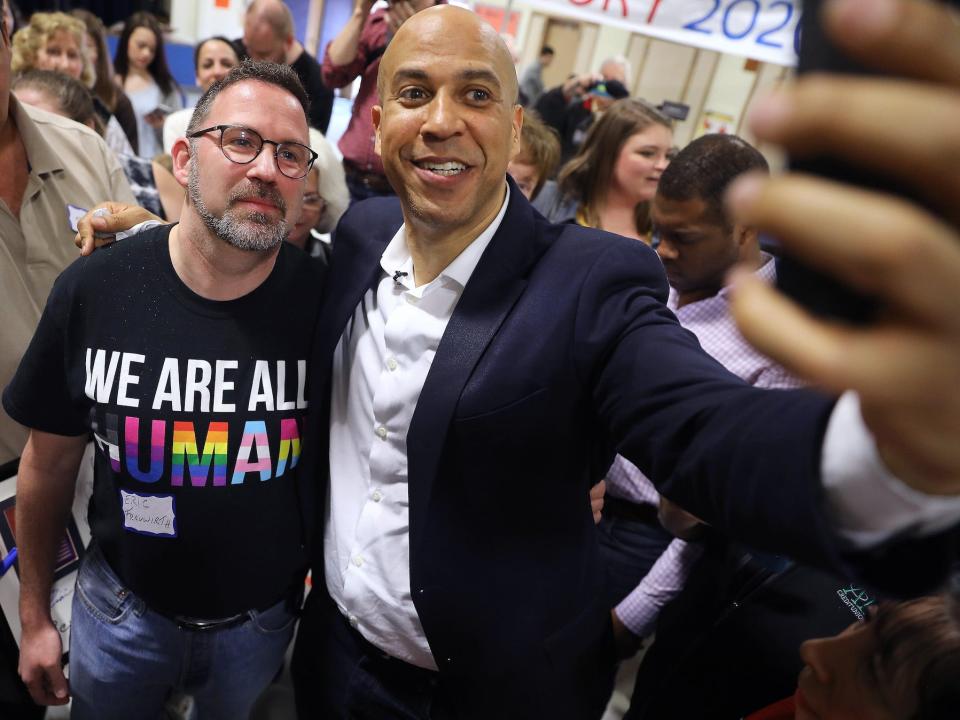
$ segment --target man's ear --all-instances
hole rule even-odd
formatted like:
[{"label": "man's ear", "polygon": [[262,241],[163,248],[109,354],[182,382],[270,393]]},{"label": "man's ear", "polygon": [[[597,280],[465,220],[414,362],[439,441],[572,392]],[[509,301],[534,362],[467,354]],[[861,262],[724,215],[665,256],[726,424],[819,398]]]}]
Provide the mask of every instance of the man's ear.
[{"label": "man's ear", "polygon": [[371,108],[371,118],[375,133],[375,145],[374,149],[378,156],[382,157],[381,142],[381,132],[382,106],[376,105]]},{"label": "man's ear", "polygon": [[742,249],[755,245],[758,241],[759,234],[756,227],[736,223],[733,232],[738,248]]},{"label": "man's ear", "polygon": [[189,140],[184,137],[180,137],[175,141],[171,150],[173,175],[179,184],[185,188],[187,186],[191,159],[190,155]]},{"label": "man's ear", "polygon": [[520,104],[516,104],[513,109],[512,130],[510,160],[514,160],[520,152],[522,143],[521,143],[523,119],[524,112],[523,108]]}]

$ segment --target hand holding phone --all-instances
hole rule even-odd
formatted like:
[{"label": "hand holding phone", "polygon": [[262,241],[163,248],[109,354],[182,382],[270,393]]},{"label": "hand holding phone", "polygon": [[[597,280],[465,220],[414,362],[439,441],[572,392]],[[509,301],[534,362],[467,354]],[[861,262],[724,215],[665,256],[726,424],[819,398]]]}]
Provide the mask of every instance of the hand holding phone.
[{"label": "hand holding phone", "polygon": [[824,6],[824,27],[830,38],[856,61],[881,67],[890,77],[805,75],[793,86],[757,106],[749,122],[758,139],[784,145],[792,157],[818,155],[840,159],[870,176],[894,180],[907,194],[903,196],[839,181],[795,172],[766,181],[749,177],[731,187],[730,206],[736,219],[778,236],[787,254],[875,299],[879,307],[870,325],[858,326],[815,318],[791,300],[745,276],[738,277],[732,306],[742,332],[753,344],[801,376],[830,391],[856,390],[863,418],[873,435],[885,465],[901,480],[922,491],[937,494],[960,494],[960,392],[960,190],[960,134],[956,131],[960,108],[960,24],[951,10],[940,4],[918,0],[833,0]]}]

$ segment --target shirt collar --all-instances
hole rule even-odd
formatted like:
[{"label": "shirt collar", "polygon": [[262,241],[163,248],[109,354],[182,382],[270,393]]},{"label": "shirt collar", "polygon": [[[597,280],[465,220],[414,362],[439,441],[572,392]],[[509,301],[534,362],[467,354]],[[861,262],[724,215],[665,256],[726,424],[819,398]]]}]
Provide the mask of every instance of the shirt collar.
[{"label": "shirt collar", "polygon": [[[775,284],[776,280],[776,263],[774,257],[768,253],[761,251],[761,266],[753,272],[758,278],[771,285]],[[702,302],[708,302],[717,298],[722,298],[725,302],[731,290],[731,286],[727,285],[722,288],[716,295],[691,303],[684,308],[694,306]],[[678,297],[677,291],[672,287],[670,287],[667,305],[668,308],[675,312],[677,311]]]},{"label": "shirt collar", "polygon": [[[15,122],[26,152],[28,162],[32,172],[40,175],[64,169],[61,159],[45,139],[42,133],[25,107],[19,102],[11,91],[9,102]],[[44,113],[33,108],[30,112]]]},{"label": "shirt collar", "polygon": [[[441,271],[440,276],[451,280],[459,285],[461,289],[465,287],[480,260],[480,258],[499,228],[505,215],[510,199],[510,187],[507,183],[504,200],[497,215],[489,225],[472,241],[465,248],[448,266]],[[380,263],[381,267],[390,277],[398,271],[408,273],[409,287],[413,288],[412,271],[412,259],[406,244],[404,223],[393,237],[382,254]]]}]

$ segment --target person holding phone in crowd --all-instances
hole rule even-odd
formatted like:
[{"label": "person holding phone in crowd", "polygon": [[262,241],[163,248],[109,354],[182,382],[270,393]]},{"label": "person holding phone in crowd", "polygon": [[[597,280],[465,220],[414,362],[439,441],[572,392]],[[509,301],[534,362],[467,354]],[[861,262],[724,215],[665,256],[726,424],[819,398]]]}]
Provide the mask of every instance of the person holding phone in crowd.
[{"label": "person holding phone in crowd", "polygon": [[164,46],[162,29],[154,16],[145,12],[137,12],[130,16],[124,25],[117,47],[114,64],[118,82],[133,104],[138,126],[138,156],[151,160],[158,154],[162,153],[162,129],[166,116],[184,106],[182,94],[168,67]]}]

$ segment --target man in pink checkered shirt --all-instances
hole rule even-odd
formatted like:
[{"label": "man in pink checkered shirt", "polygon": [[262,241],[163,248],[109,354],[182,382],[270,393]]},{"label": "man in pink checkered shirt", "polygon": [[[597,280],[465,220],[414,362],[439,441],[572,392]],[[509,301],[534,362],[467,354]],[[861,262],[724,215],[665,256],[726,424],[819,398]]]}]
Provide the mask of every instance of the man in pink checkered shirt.
[{"label": "man in pink checkered shirt", "polygon": [[[767,283],[776,282],[775,258],[761,250],[756,229],[730,223],[722,208],[722,195],[734,178],[748,171],[768,171],[767,163],[759,152],[738,137],[726,135],[706,135],[687,146],[663,173],[652,208],[657,252],[663,262],[671,286],[668,305],[685,328],[695,334],[704,349],[729,370],[751,385],[767,388],[791,388],[799,386],[799,381],[748,343],[739,332],[729,310],[725,276],[736,265],[749,268]],[[656,523],[656,510],[660,498],[652,483],[637,467],[619,455],[607,473],[607,496],[600,526],[601,544],[610,569],[614,628],[620,655],[629,656],[638,649],[642,639],[652,634],[661,608],[679,593],[702,549],[699,544],[668,537]]]}]

